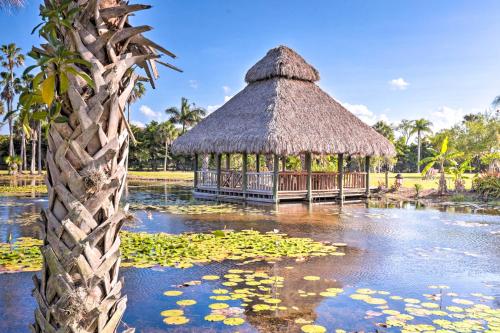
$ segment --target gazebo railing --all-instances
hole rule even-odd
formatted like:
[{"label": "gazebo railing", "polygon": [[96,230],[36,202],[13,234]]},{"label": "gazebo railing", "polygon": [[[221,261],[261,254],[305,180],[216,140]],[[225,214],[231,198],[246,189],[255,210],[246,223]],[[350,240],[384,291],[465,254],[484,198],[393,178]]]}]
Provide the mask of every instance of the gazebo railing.
[{"label": "gazebo railing", "polygon": [[366,172],[351,172],[349,173],[345,173],[344,176],[344,182],[343,187],[346,188],[365,188],[366,186]]},{"label": "gazebo railing", "polygon": [[221,171],[221,188],[238,189],[242,189],[243,181],[243,177],[242,172],[238,171],[228,170],[230,171]]},{"label": "gazebo railing", "polygon": [[256,191],[271,192],[273,188],[273,172],[247,172],[247,191]]},{"label": "gazebo railing", "polygon": [[213,170],[200,170],[202,171],[197,171],[197,186],[200,187],[217,187],[217,172]]},{"label": "gazebo railing", "polygon": [[[279,175],[278,191],[283,192],[294,192],[307,191],[307,172],[280,172]],[[247,191],[266,192],[271,192],[273,188],[273,172],[247,172]],[[339,188],[337,172],[313,172],[311,176],[312,191],[325,191],[338,190]],[[228,189],[243,190],[243,175],[241,171],[229,170],[221,171],[221,180],[220,184],[221,188]],[[358,189],[366,187],[366,172],[350,172],[344,173],[343,182],[343,188],[348,189]],[[217,171],[211,170],[197,171],[197,187],[217,188]]]},{"label": "gazebo railing", "polygon": [[[307,172],[280,172],[279,177],[279,191],[287,192],[302,191],[307,191]],[[313,172],[311,176],[312,186],[312,191],[322,191],[337,190],[339,189],[338,178],[338,172]],[[344,173],[343,182],[343,187],[348,189],[351,188],[365,188],[366,184],[366,172],[351,172],[349,173]]]}]

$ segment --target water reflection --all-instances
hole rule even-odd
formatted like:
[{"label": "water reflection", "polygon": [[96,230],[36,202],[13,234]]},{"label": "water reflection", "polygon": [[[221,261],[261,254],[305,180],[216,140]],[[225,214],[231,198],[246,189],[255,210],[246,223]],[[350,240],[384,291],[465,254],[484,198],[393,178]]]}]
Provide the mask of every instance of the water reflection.
[{"label": "water reflection", "polygon": [[[500,219],[497,215],[471,214],[480,211],[465,205],[432,209],[407,203],[377,203],[349,205],[340,210],[334,205],[324,204],[311,206],[299,204],[283,205],[279,207],[224,205],[192,200],[189,185],[173,185],[145,186],[141,184],[130,184],[127,201],[138,207],[135,211],[136,221],[127,225],[127,229],[137,231],[179,233],[186,232],[206,232],[220,229],[272,231],[278,230],[295,237],[308,237],[321,241],[348,243],[344,256],[315,257],[307,260],[288,259],[274,262],[252,262],[245,265],[229,261],[193,267],[185,270],[166,268],[144,269],[128,268],[122,270],[126,282],[124,291],[129,297],[129,306],[123,321],[143,332],[297,332],[301,328],[296,319],[312,320],[330,329],[340,328],[352,331],[374,331],[379,318],[367,315],[374,307],[351,299],[348,295],[358,288],[371,288],[402,296],[422,299],[424,293],[429,293],[428,285],[446,285],[463,297],[475,292],[500,296],[500,268],[498,264],[500,252]],[[182,327],[169,327],[162,322],[161,311],[178,307],[173,299],[163,296],[164,291],[209,274],[223,277],[231,268],[263,272],[270,275],[284,277],[283,288],[273,289],[287,311],[256,312],[245,310],[246,324],[236,328],[205,321],[204,316],[208,314],[213,289],[224,288],[233,292],[242,286],[225,286],[222,279],[184,287],[182,299],[195,299],[199,303],[185,309],[190,324]],[[0,275],[0,332],[23,332],[31,320],[34,301],[30,296],[31,282],[29,273]],[[43,199],[0,198],[0,237],[3,242],[11,234],[15,237],[37,235],[32,218],[48,203]],[[342,288],[346,292],[334,298],[323,297],[318,294],[328,288]],[[404,304],[391,301],[390,307],[403,312]],[[304,275],[320,276],[321,281],[304,281]],[[498,299],[484,303],[499,307]],[[451,302],[452,297],[443,296],[443,303]],[[194,206],[203,205],[203,215]],[[231,306],[239,306],[238,302],[231,301]],[[384,331],[399,331],[399,329],[384,329]],[[305,298],[299,290],[308,294]]]}]

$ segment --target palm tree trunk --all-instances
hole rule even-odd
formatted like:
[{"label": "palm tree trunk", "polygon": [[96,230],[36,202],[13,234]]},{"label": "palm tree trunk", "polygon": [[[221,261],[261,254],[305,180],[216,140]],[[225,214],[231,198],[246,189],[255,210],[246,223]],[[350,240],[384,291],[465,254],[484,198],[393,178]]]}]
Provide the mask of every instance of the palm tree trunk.
[{"label": "palm tree trunk", "polygon": [[420,169],[421,151],[421,135],[420,131],[418,131],[417,136],[417,173],[420,173]]},{"label": "palm tree trunk", "polygon": [[442,195],[446,193],[447,193],[447,186],[444,167],[444,162],[441,162],[440,165],[440,175],[438,191],[439,194]]},{"label": "palm tree trunk", "polygon": [[163,171],[167,171],[168,152],[168,140],[166,140],[165,143],[165,149],[164,164]]},{"label": "palm tree trunk", "polygon": [[79,29],[59,28],[58,33],[68,49],[77,52],[85,60],[91,63],[90,72],[96,87],[90,90],[84,81],[72,77],[61,114],[69,119],[69,123],[56,123],[51,125],[48,135],[47,166],[48,207],[41,215],[44,237],[44,245],[41,249],[43,257],[43,266],[40,278],[34,277],[35,288],[33,294],[38,304],[32,331],[37,333],[56,332],[79,332],[83,333],[116,332],[126,307],[127,297],[120,294],[124,281],[119,277],[120,257],[120,230],[127,217],[127,212],[120,209],[120,202],[125,184],[129,135],[134,140],[123,109],[139,76],[129,69],[134,66],[147,67],[146,74],[152,79],[150,60],[157,58],[151,48],[162,49],[141,35],[141,31],[147,31],[150,27],[134,29],[128,27],[127,17],[132,12],[150,7],[138,5],[131,6],[119,0],[93,1],[74,1],[71,5],[80,6],[81,12],[70,25]]},{"label": "palm tree trunk", "polygon": [[[9,156],[13,156],[15,155],[14,146],[14,142],[13,125],[13,121],[12,116],[9,116],[8,120],[9,128]],[[10,106],[9,106],[8,106],[9,113],[11,108]],[[9,101],[8,104],[8,105],[10,105]]]},{"label": "palm tree trunk", "polygon": [[27,169],[27,165],[26,160],[27,160],[26,155],[26,136],[23,128],[21,128],[21,160],[22,158],[21,167],[21,173],[22,173]]},{"label": "palm tree trunk", "polygon": [[31,146],[31,153],[32,151],[31,157],[30,174],[33,175],[35,174],[36,170],[36,140],[31,140],[32,145]]},{"label": "palm tree trunk", "polygon": [[37,132],[38,130],[37,138],[38,138],[37,142],[37,146],[38,154],[37,153],[38,161],[38,174],[41,175],[42,173],[42,129],[41,122],[38,122],[37,125]]}]

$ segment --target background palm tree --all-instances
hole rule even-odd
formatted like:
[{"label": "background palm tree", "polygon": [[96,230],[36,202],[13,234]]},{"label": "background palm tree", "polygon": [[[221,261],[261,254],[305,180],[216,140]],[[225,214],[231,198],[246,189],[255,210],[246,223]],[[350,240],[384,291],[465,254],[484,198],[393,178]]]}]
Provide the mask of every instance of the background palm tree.
[{"label": "background palm tree", "polygon": [[170,120],[173,124],[177,124],[181,125],[181,135],[185,133],[188,128],[193,126],[203,119],[206,114],[206,110],[202,108],[198,107],[194,104],[189,104],[189,102],[186,98],[182,97],[181,101],[181,105],[180,109],[176,107],[171,107],[165,110],[166,114],[170,116]]},{"label": "background palm tree", "polygon": [[498,96],[496,96],[492,103],[492,106],[495,107],[500,107],[500,95]]},{"label": "background palm tree", "polygon": [[408,145],[408,143],[411,138],[413,126],[413,122],[409,120],[403,119],[397,127],[396,129],[402,134],[405,139],[405,145]]},{"label": "background palm tree", "polygon": [[178,134],[178,131],[174,125],[171,121],[166,121],[159,124],[158,133],[159,136],[163,142],[165,147],[164,162],[163,171],[167,170],[168,157],[168,153],[169,147]]},{"label": "background palm tree", "polygon": [[137,81],[133,89],[127,102],[127,119],[130,124],[130,105],[135,103],[136,102],[144,96],[146,92],[146,88],[144,84],[141,82]]},{"label": "background palm tree", "polygon": [[1,98],[7,102],[7,115],[9,126],[9,155],[14,156],[13,127],[13,122],[14,116],[13,103],[15,95],[20,92],[20,80],[16,78],[14,70],[24,64],[25,58],[20,49],[13,43],[6,45],[2,45],[0,48],[0,66],[5,70],[0,73],[1,84],[3,88],[1,92]]},{"label": "background palm tree", "polygon": [[421,150],[421,141],[424,134],[433,132],[432,131],[431,126],[432,126],[432,122],[422,118],[423,119],[414,120],[413,122],[413,126],[411,132],[411,134],[417,134],[417,172],[420,172]]}]

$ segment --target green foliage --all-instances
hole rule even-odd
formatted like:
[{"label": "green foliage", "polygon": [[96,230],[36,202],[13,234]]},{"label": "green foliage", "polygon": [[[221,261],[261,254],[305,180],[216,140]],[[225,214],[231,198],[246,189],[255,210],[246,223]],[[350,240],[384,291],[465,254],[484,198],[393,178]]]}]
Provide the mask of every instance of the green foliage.
[{"label": "green foliage", "polygon": [[193,126],[199,122],[206,114],[206,110],[198,107],[194,104],[189,104],[189,102],[186,98],[182,97],[181,102],[181,108],[171,107],[165,110],[166,114],[170,116],[170,121],[175,124],[181,125],[181,134],[183,134],[188,128]]},{"label": "green foliage", "polygon": [[484,174],[477,177],[473,180],[473,189],[482,196],[485,200],[495,199],[500,199],[500,177],[497,173],[496,175],[490,174]]},{"label": "green foliage", "polygon": [[[143,268],[157,265],[184,268],[190,267],[194,264],[203,264],[215,261],[232,260],[278,259],[284,257],[297,257],[321,256],[330,254],[339,255],[335,246],[331,246],[306,238],[288,237],[284,234],[270,233],[262,233],[250,230],[244,230],[238,232],[218,231],[206,234],[202,233],[174,235],[161,233],[157,234],[137,233],[122,231],[121,236],[122,266]],[[41,269],[42,257],[39,248],[43,242],[32,238],[18,238],[15,243],[0,243],[0,271],[35,271]]]},{"label": "green foliage", "polygon": [[418,183],[417,183],[413,185],[415,186],[414,187],[416,192],[415,197],[417,198],[419,197],[421,192],[423,188],[423,185]]},{"label": "green foliage", "polygon": [[390,141],[393,142],[395,141],[395,137],[394,130],[390,125],[383,121],[379,121],[372,126],[378,133],[379,133],[385,137]]}]

